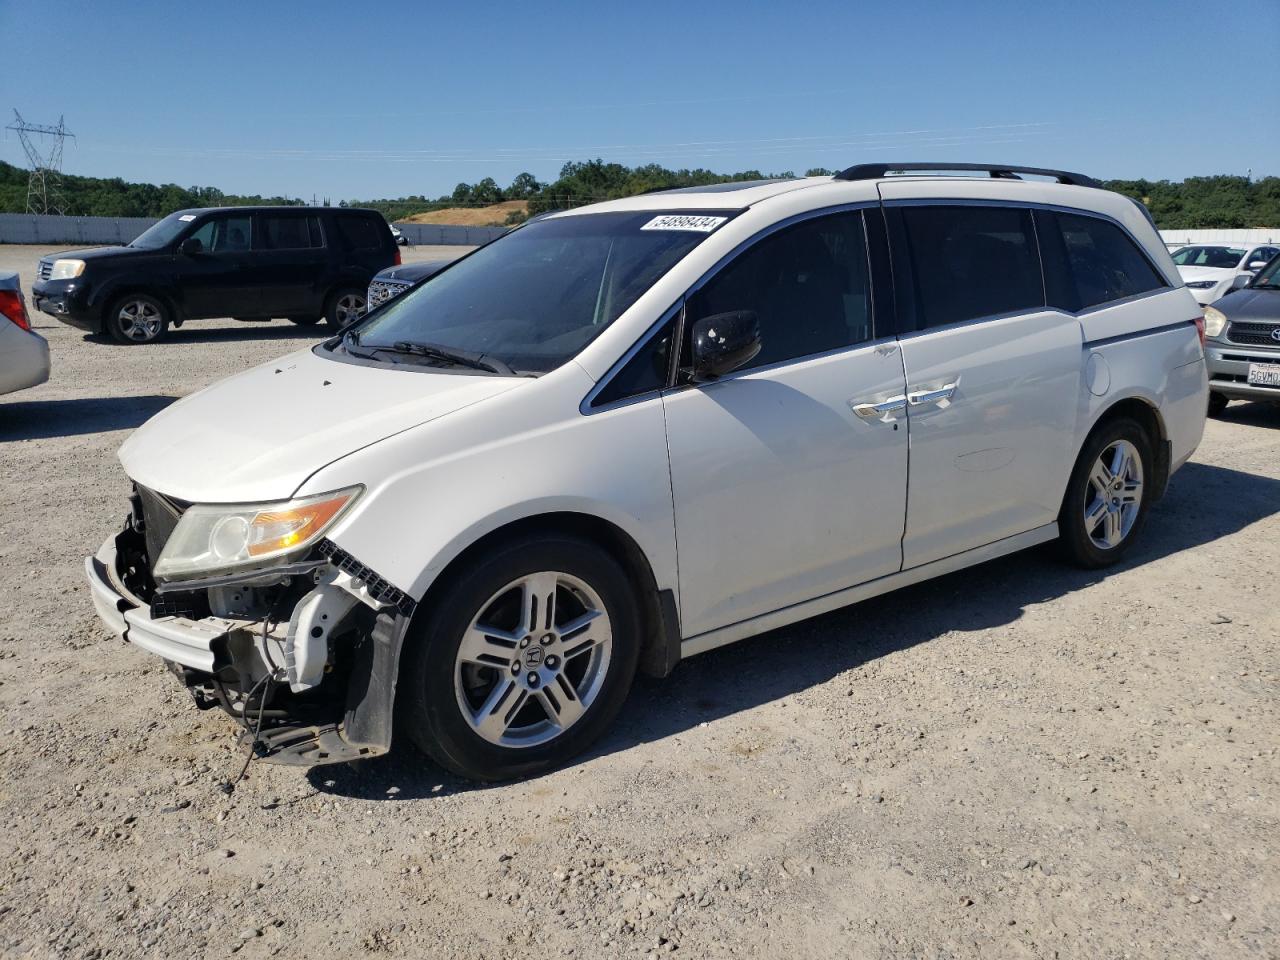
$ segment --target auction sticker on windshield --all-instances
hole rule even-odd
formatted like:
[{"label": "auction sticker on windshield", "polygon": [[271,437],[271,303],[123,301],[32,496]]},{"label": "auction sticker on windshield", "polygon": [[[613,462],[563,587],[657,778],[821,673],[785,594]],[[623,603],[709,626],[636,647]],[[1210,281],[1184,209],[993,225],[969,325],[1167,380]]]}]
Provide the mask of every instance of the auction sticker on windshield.
[{"label": "auction sticker on windshield", "polygon": [[685,215],[661,215],[654,218],[640,228],[644,230],[667,230],[690,231],[709,233],[727,221],[728,217]]}]

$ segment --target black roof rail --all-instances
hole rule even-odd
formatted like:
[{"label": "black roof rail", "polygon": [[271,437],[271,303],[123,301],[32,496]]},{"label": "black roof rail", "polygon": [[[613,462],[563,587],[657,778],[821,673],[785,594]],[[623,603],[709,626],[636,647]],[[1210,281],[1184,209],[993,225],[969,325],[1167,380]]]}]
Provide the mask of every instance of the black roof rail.
[{"label": "black roof rail", "polygon": [[1052,169],[996,164],[908,162],[904,163],[870,163],[854,165],[834,175],[834,180],[853,181],[885,178],[890,172],[965,171],[984,172],[997,179],[1020,179],[1019,174],[1053,177],[1060,183],[1102,189],[1101,184],[1093,178],[1081,174]]}]

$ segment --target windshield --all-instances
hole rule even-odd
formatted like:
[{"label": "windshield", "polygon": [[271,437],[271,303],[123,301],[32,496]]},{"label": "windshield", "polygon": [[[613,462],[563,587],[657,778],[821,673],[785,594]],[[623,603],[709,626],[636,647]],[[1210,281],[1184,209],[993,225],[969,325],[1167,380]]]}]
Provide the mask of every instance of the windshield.
[{"label": "windshield", "polygon": [[476,251],[376,312],[354,329],[360,351],[406,343],[425,344],[498,360],[520,373],[543,373],[556,368],[575,355],[628,308],[669,269],[733,214],[641,212],[570,215],[533,222]]},{"label": "windshield", "polygon": [[1280,256],[1274,256],[1266,267],[1262,268],[1249,286],[1255,288],[1280,288]]},{"label": "windshield", "polygon": [[143,249],[161,249],[171,244],[196,218],[194,214],[179,211],[172,214],[157,222],[128,244],[129,247]]},{"label": "windshield", "polygon": [[1173,254],[1174,263],[1179,266],[1198,266],[1220,268],[1235,268],[1246,252],[1242,249],[1218,246],[1189,246],[1181,249]]}]

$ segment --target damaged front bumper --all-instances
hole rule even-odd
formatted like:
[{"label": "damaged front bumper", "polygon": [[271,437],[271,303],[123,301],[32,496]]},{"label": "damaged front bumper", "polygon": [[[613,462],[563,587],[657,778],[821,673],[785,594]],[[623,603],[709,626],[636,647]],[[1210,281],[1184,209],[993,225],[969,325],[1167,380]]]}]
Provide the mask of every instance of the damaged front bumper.
[{"label": "damaged front bumper", "polygon": [[343,551],[328,543],[304,562],[247,576],[183,583],[180,590],[156,588],[137,568],[145,562],[145,540],[131,524],[84,561],[94,606],[103,623],[120,638],[165,660],[202,708],[220,706],[238,720],[261,758],[305,766],[376,757],[390,749],[395,685],[400,650],[412,613],[412,602],[400,594],[387,603],[387,586]]}]

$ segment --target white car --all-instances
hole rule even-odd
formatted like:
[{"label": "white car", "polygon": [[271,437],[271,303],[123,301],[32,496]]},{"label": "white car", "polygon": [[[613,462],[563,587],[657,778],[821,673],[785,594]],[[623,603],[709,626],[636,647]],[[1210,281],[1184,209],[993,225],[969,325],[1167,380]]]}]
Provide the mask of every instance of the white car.
[{"label": "white car", "polygon": [[1267,245],[1239,247],[1224,245],[1195,245],[1178,248],[1172,255],[1173,261],[1186,285],[1201,305],[1210,304],[1236,289],[1243,286],[1274,257],[1280,253],[1280,246]]},{"label": "white car", "polygon": [[394,728],[447,768],[469,778],[497,779],[536,772],[583,751],[621,710],[636,671],[664,676],[682,659],[901,587],[1058,538],[1076,563],[1101,568],[1126,554],[1170,477],[1199,444],[1208,407],[1201,315],[1143,209],[1075,174],[1054,173],[1060,182],[1021,180],[1013,167],[971,176],[902,175],[903,164],[853,167],[836,176],[737,183],[629,197],[545,217],[480,248],[368,315],[343,336],[240,374],[172,405],[128,438],[119,455],[134,488],[131,521],[85,563],[97,611],[111,630],[171,663],[198,700],[230,710],[260,753],[291,763],[337,762],[386,752]]},{"label": "white car", "polygon": [[32,331],[30,321],[18,275],[12,273],[0,275],[0,395],[38,385],[47,381],[50,373],[50,363],[48,345],[44,338]]}]

